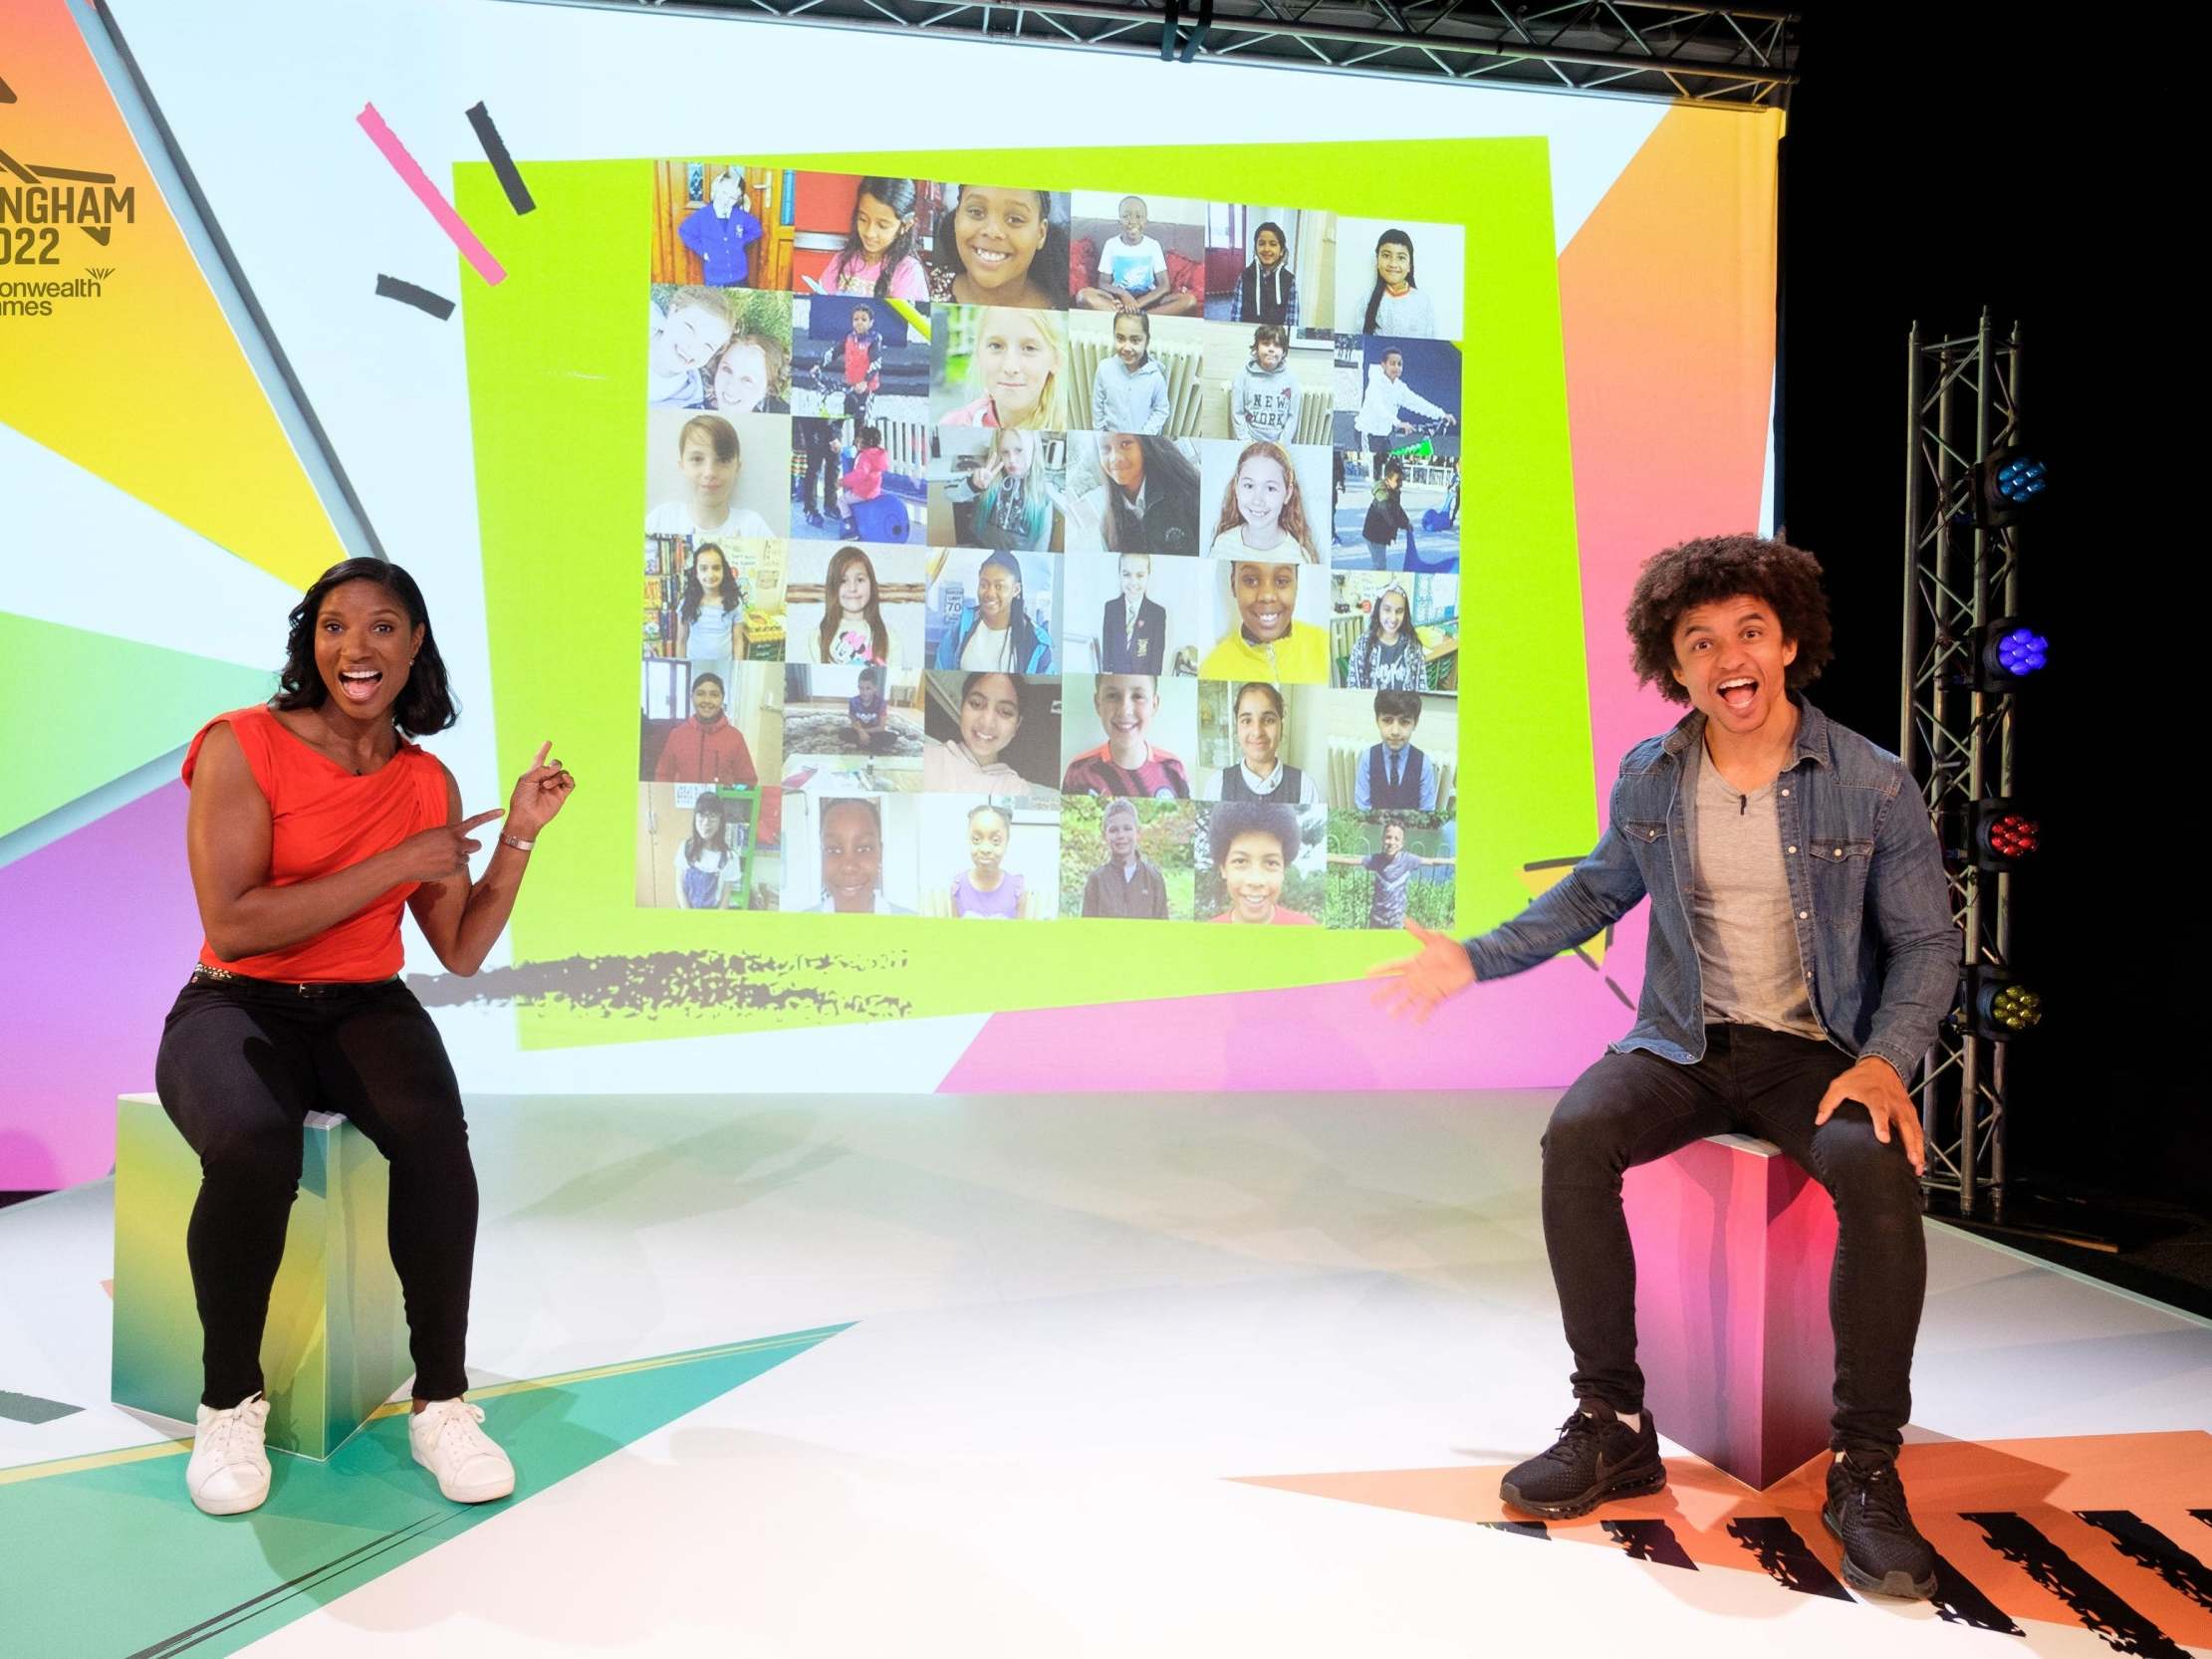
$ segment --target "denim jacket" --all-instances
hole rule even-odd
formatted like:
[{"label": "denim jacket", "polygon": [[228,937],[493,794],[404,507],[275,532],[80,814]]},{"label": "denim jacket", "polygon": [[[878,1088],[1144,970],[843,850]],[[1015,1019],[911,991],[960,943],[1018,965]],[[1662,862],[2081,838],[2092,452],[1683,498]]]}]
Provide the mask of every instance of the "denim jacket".
[{"label": "denim jacket", "polygon": [[[1850,1056],[1878,1055],[1909,1082],[1955,1001],[1962,959],[1940,848],[1918,791],[1898,759],[1795,697],[1801,716],[1793,758],[1776,780],[1776,805],[1799,950],[1814,1011],[1831,1042]],[[1700,964],[1689,918],[1690,861],[1681,787],[1685,754],[1703,740],[1704,716],[1693,711],[1666,734],[1638,744],[1624,759],[1610,797],[1607,828],[1594,851],[1518,916],[1465,945],[1479,980],[1528,970],[1601,933],[1648,893],[1653,902],[1645,971],[1635,1026],[1612,1050],[1647,1051],[1682,1065],[1703,1059],[1705,1040]]]}]

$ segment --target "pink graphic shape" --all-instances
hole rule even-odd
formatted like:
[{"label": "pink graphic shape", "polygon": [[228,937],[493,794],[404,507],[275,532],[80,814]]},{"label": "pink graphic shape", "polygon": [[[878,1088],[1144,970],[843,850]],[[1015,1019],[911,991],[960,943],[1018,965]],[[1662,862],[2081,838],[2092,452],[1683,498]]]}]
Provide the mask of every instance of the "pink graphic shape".
[{"label": "pink graphic shape", "polygon": [[120,1093],[150,1089],[163,1018],[197,956],[203,934],[185,862],[184,829],[188,792],[181,782],[172,782],[0,869],[0,914],[8,917],[8,949],[0,958],[0,1054],[8,1057],[0,1082],[0,1190],[51,1190],[102,1177],[113,1168],[115,1103]]},{"label": "pink graphic shape", "polygon": [[1550,1086],[1574,1075],[1594,1058],[1592,1030],[1623,1031],[1631,1018],[1594,972],[1571,957],[1528,974],[1484,985],[1446,1004],[1424,1025],[1394,1019],[1372,1004],[1372,982],[1363,980],[1300,988],[1026,1011],[993,1016],[938,1086],[944,1093],[1009,1093],[1084,1085],[1117,1093],[1271,1090],[1314,1091]]},{"label": "pink graphic shape", "polygon": [[1770,1142],[1724,1134],[1697,1141],[1668,1157],[1627,1171],[1622,1197],[1637,1264],[1636,1309],[1639,1363],[1646,1376],[1646,1403],[1664,1435],[1756,1489],[1767,1488],[1824,1450],[1829,1441],[1835,1363],[1827,1290],[1838,1232],[1828,1192]]},{"label": "pink graphic shape", "polygon": [[506,279],[506,271],[473,231],[445,199],[370,103],[366,105],[356,120],[403,181],[487,284],[496,285]]}]

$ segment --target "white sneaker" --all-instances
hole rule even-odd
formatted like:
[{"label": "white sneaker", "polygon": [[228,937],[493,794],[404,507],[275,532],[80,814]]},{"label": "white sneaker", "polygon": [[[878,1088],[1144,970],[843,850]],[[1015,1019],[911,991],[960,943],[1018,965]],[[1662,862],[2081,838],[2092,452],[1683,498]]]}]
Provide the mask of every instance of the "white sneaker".
[{"label": "white sneaker", "polygon": [[194,1446],[186,1471],[188,1493],[195,1507],[209,1515],[235,1515],[261,1507],[269,1492],[272,1471],[265,1449],[265,1424],[270,1408],[269,1400],[257,1393],[232,1408],[217,1411],[202,1404],[197,1408]]},{"label": "white sneaker", "polygon": [[432,1472],[443,1495],[451,1502],[473,1504],[505,1498],[513,1492],[515,1477],[509,1457],[479,1428],[486,1415],[482,1409],[460,1398],[431,1402],[409,1416],[409,1439],[414,1460]]}]

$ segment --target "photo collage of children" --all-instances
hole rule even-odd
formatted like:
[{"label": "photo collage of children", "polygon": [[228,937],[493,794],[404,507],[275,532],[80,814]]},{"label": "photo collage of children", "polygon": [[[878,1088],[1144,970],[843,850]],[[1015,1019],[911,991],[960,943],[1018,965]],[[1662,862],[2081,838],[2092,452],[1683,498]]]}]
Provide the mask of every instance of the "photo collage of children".
[{"label": "photo collage of children", "polygon": [[1453,924],[1457,819],[1462,227],[1268,205],[783,170],[698,160],[656,163],[649,296],[636,903],[642,906],[1029,920],[1087,917],[1367,928]]}]

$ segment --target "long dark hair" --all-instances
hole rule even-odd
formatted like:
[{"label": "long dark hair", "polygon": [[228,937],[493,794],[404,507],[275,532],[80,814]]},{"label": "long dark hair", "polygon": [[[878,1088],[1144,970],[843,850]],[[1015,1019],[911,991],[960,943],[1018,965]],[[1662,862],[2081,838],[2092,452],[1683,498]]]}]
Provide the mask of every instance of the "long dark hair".
[{"label": "long dark hair", "polygon": [[323,601],[335,589],[355,581],[371,582],[392,595],[406,614],[410,624],[422,626],[423,636],[404,685],[391,710],[395,728],[408,737],[441,731],[455,724],[459,713],[419,587],[401,567],[377,558],[366,557],[344,560],[321,575],[289,614],[285,663],[279,673],[279,689],[270,706],[289,711],[321,708],[330,696],[315,663],[315,628]]},{"label": "long dark hair", "polygon": [[872,657],[878,665],[888,658],[887,630],[880,612],[880,588],[872,563],[861,548],[849,545],[840,549],[830,562],[824,585],[824,617],[820,628],[818,657],[825,664],[830,663],[833,643],[843,614],[838,592],[846,569],[856,562],[867,571],[870,594],[864,614],[869,628]]},{"label": "long dark hair", "polygon": [[[697,796],[692,804],[693,818],[692,831],[683,844],[683,851],[686,862],[695,866],[702,851],[714,850],[727,857],[731,850],[728,843],[729,816],[726,805],[719,796],[710,791]],[[710,842],[698,834],[697,818],[702,811],[715,814],[717,824],[716,834]]]},{"label": "long dark hair", "polygon": [[[1378,237],[1375,248],[1378,255],[1382,247],[1394,243],[1405,248],[1407,255],[1407,285],[1409,290],[1417,287],[1414,274],[1414,250],[1410,236],[1401,229],[1387,229]],[[1377,274],[1370,295],[1361,332],[1364,336],[1377,333],[1379,307],[1386,293],[1383,282]]]},{"label": "long dark hair", "polygon": [[[1288,299],[1295,280],[1289,261],[1290,242],[1281,225],[1273,221],[1263,221],[1253,232],[1254,256],[1249,260],[1240,278],[1243,320],[1251,322],[1279,322],[1288,315]],[[1272,274],[1264,273],[1257,259],[1256,246],[1259,236],[1272,230],[1284,252],[1284,257]]]},{"label": "long dark hair", "polygon": [[697,575],[698,560],[707,552],[714,552],[722,564],[723,578],[716,595],[726,612],[735,618],[743,603],[743,592],[727,553],[716,543],[702,543],[694,550],[690,567],[686,574],[684,593],[680,609],[682,619],[688,625],[696,622],[706,597],[704,587]]},{"label": "long dark hair", "polygon": [[[1010,551],[1000,550],[989,554],[977,569],[979,584],[982,570],[996,566],[1009,572],[1023,590],[1014,596],[1009,628],[1011,650],[1009,659],[1017,672],[1028,672],[1039,642],[1037,630],[1029,614],[1026,599],[1028,583],[1020,562]],[[978,608],[976,626],[982,625]]]},{"label": "long dark hair", "polygon": [[[1035,189],[1039,212],[1046,225],[1046,236],[1029,269],[1029,277],[1045,293],[1055,309],[1066,309],[1070,300],[1070,232],[1064,218],[1054,215],[1051,192]],[[958,185],[933,226],[931,260],[938,268],[951,271],[956,277],[962,271],[953,234],[960,192],[968,186]]]},{"label": "long dark hair", "polygon": [[[1375,664],[1375,653],[1380,649],[1382,607],[1385,599],[1393,593],[1399,597],[1401,605],[1399,640],[1401,646],[1409,647],[1415,638],[1409,596],[1404,587],[1396,583],[1390,583],[1375,596],[1368,623],[1355,648],[1352,671],[1355,676],[1371,675]],[[1360,678],[1356,677],[1352,681],[1354,686],[1360,685]]]},{"label": "long dark hair", "polygon": [[867,257],[858,232],[859,198],[864,196],[872,197],[897,216],[904,226],[882,254],[873,291],[875,299],[889,299],[892,279],[898,265],[914,251],[917,235],[916,214],[919,194],[913,178],[870,176],[860,178],[855,201],[856,226],[849,234],[848,243],[832,263],[840,274],[865,264]]},{"label": "long dark hair", "polygon": [[1144,461],[1142,489],[1151,497],[1152,505],[1142,517],[1122,513],[1123,491],[1111,478],[1106,478],[1104,536],[1107,552],[1152,554],[1155,550],[1144,540],[1144,522],[1155,514],[1187,523],[1193,537],[1192,554],[1204,551],[1196,539],[1200,484],[1199,473],[1173,441],[1160,435],[1137,436]]}]

